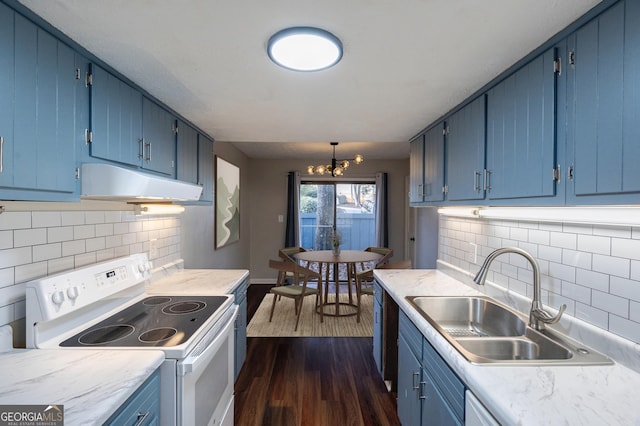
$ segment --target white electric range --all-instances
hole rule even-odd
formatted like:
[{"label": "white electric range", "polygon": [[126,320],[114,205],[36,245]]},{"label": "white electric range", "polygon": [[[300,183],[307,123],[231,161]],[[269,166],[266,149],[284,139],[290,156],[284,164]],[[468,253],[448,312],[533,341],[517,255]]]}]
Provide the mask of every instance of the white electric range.
[{"label": "white electric range", "polygon": [[160,424],[165,425],[233,425],[234,320],[238,312],[231,295],[207,296],[191,296],[164,294],[148,295],[143,291],[150,277],[152,266],[145,254],[136,254],[27,282],[26,297],[27,347],[68,350],[95,349],[125,350],[130,349],[162,350],[165,354],[165,361],[161,368],[161,411]]}]

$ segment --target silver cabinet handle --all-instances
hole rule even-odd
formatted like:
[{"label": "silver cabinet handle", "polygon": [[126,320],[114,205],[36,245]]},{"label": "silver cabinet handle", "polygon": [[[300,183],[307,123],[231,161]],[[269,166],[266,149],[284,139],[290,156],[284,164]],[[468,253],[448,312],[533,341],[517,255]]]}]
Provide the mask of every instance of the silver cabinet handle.
[{"label": "silver cabinet handle", "polygon": [[422,381],[418,383],[420,387],[419,392],[419,399],[424,400],[428,399],[427,398],[427,397],[423,392],[423,387],[426,386],[426,381]]},{"label": "silver cabinet handle", "polygon": [[490,170],[485,169],[484,172],[484,190],[487,191],[491,191],[490,177],[492,173]]},{"label": "silver cabinet handle", "polygon": [[144,159],[148,162],[152,161],[151,160],[151,143],[144,143],[144,147],[147,148],[147,157]]},{"label": "silver cabinet handle", "polygon": [[4,145],[4,139],[1,135],[0,137],[0,173],[4,172],[3,171],[3,161],[4,155],[3,157]]},{"label": "silver cabinet handle", "polygon": [[420,372],[412,372],[412,388],[415,390],[419,390],[420,386],[420,382],[419,381],[416,385],[416,380],[414,379],[418,378],[419,379]]},{"label": "silver cabinet handle", "polygon": [[149,416],[150,412],[142,413],[139,412],[137,416],[137,421],[135,424],[135,426],[140,426],[144,423],[145,419]]},{"label": "silver cabinet handle", "polygon": [[145,139],[141,138],[139,139],[138,140],[139,147],[138,152],[138,158],[143,158],[144,156],[144,140]]},{"label": "silver cabinet handle", "polygon": [[480,184],[481,172],[477,171],[474,171],[474,192],[480,192],[482,188],[481,188]]}]

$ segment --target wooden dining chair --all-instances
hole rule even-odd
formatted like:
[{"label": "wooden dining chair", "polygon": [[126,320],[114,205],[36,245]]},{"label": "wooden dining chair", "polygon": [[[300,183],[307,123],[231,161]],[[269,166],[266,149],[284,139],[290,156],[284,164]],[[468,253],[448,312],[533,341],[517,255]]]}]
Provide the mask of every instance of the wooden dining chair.
[{"label": "wooden dining chair", "polygon": [[[302,266],[294,262],[270,260],[268,265],[272,268],[289,273],[295,278],[292,285],[275,286],[270,289],[270,293],[274,294],[269,320],[271,322],[275,308],[276,302],[280,297],[285,297],[294,299],[294,305],[296,316],[295,332],[297,329],[299,321],[304,297],[314,295],[316,296],[315,305],[314,310],[318,310],[321,300],[320,296],[321,292],[321,286],[313,287],[308,286],[310,280],[318,280],[320,283],[320,275],[316,272],[308,268]],[[319,309],[321,317],[321,322],[323,322],[323,310]]]},{"label": "wooden dining chair", "polygon": [[361,310],[360,304],[361,302],[361,294],[372,295],[373,293],[373,287],[365,285],[368,283],[372,283],[373,279],[373,269],[380,268],[387,264],[389,260],[393,255],[393,251],[391,248],[381,247],[368,247],[365,251],[381,254],[383,257],[377,261],[374,267],[365,269],[364,265],[361,265],[361,270],[355,274],[357,309],[357,315],[356,313],[357,322],[360,322]]}]

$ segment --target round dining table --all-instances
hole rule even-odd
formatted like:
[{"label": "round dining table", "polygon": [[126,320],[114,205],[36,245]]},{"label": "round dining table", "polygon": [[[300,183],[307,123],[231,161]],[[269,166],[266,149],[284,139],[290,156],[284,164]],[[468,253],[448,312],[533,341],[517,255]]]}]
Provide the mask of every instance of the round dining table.
[{"label": "round dining table", "polygon": [[[377,262],[384,256],[377,253],[361,250],[341,250],[337,255],[331,250],[318,250],[316,251],[309,251],[299,252],[292,255],[297,260],[318,264],[318,270],[322,277],[323,267],[325,271],[324,288],[323,292],[324,296],[323,302],[320,307],[323,311],[323,315],[334,316],[349,316],[356,315],[357,311],[357,306],[353,301],[351,287],[355,278],[357,263]],[[339,299],[340,286],[339,285],[338,269],[339,264],[346,264],[347,279],[349,302],[341,302]],[[330,276],[330,268],[332,264],[333,266],[335,285],[335,300],[329,303],[328,299]],[[334,306],[333,312],[325,310],[325,307]],[[347,307],[341,311],[341,306]]]}]

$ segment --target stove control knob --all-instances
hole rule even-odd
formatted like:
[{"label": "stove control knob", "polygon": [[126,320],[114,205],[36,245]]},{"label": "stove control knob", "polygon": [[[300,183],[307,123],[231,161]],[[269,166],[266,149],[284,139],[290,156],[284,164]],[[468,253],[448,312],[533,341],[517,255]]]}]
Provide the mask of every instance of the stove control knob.
[{"label": "stove control knob", "polygon": [[75,300],[78,296],[79,292],[78,291],[78,287],[76,286],[72,286],[67,289],[67,295],[70,300]]},{"label": "stove control knob", "polygon": [[57,291],[53,293],[51,298],[54,304],[59,305],[60,305],[64,302],[65,298],[64,292],[62,291]]}]

